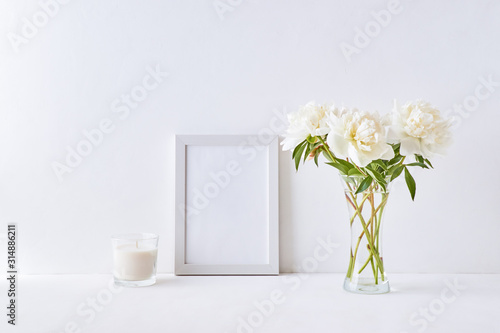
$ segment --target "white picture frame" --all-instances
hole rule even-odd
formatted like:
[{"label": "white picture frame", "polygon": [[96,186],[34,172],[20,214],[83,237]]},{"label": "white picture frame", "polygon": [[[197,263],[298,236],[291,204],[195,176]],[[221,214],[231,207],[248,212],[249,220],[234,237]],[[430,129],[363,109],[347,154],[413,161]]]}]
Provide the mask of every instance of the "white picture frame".
[{"label": "white picture frame", "polygon": [[176,135],[176,197],[175,260],[175,275],[279,275],[279,237],[278,156],[279,146],[277,137],[267,138],[256,136],[232,135]]}]

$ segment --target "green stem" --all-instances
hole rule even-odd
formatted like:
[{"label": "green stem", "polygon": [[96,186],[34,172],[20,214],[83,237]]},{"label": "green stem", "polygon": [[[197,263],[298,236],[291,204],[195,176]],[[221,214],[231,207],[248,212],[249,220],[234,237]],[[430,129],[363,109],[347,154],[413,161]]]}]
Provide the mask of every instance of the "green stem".
[{"label": "green stem", "polygon": [[[368,226],[362,215],[360,211],[360,207],[358,206],[355,198],[352,192],[350,192],[353,201],[352,201],[358,214],[359,218],[369,246],[369,250],[378,265],[378,267],[383,277],[383,264],[380,258],[378,253],[375,249],[373,240],[372,235],[370,235],[368,228]],[[354,257],[354,261],[355,259],[357,257]],[[377,275],[379,274],[374,274]]]},{"label": "green stem", "polygon": [[[364,203],[368,197],[368,195],[365,195],[361,202],[359,206],[360,208],[361,211],[363,208]],[[355,217],[361,213],[357,210],[356,210],[354,215],[351,217],[350,222],[351,227]],[[348,200],[355,209],[356,209],[354,205],[350,199],[346,196]]]},{"label": "green stem", "polygon": [[[375,218],[375,223],[377,223],[376,215],[382,205],[380,205],[376,208],[374,212],[372,212],[371,218]],[[354,215],[351,217],[350,222],[351,227],[356,216],[360,215],[359,211],[356,211]],[[369,197],[367,195],[362,201],[359,207],[361,211],[363,208],[364,201]],[[348,201],[355,207],[351,200],[347,197]],[[371,219],[370,222],[368,224],[369,227],[372,223]],[[362,237],[364,233],[364,231],[363,230],[360,237]],[[373,234],[373,229],[372,232]]]},{"label": "green stem", "polygon": [[[371,193],[370,197],[371,213],[370,219],[371,229],[371,234],[372,240],[376,238],[377,238],[377,236],[374,232],[374,224],[377,223],[375,207],[374,200],[374,194],[372,190]],[[378,272],[379,268],[378,263],[373,264],[373,258],[371,261],[372,265],[372,269],[374,272],[375,283],[377,284],[378,278]],[[378,247],[377,249],[376,247],[372,249],[377,253],[378,253]]]},{"label": "green stem", "polygon": [[358,167],[355,163],[352,163],[356,168],[359,172],[365,176],[367,176],[367,174],[360,169],[362,168]]},{"label": "green stem", "polygon": [[[357,256],[358,250],[362,239],[365,233],[364,231],[363,231],[358,238],[358,240],[355,248],[354,257],[354,261]],[[351,219],[351,226],[352,228],[352,224],[355,217],[361,213],[359,212],[363,209],[362,206],[364,202],[368,197],[368,195],[365,195],[360,205],[360,209],[356,211],[352,218]],[[364,268],[367,265],[365,264],[359,273],[361,273]],[[372,221],[370,221],[368,225],[372,224]],[[353,202],[347,197],[351,203]],[[351,259],[352,257],[352,249],[351,251]],[[351,268],[350,266],[348,271],[348,273]]]},{"label": "green stem", "polygon": [[[375,267],[373,260],[373,257],[371,261],[371,264],[372,270],[374,274],[375,284],[378,284],[378,271]],[[382,275],[382,280],[383,278],[383,273],[381,273]]]},{"label": "green stem", "polygon": [[321,136],[318,136],[319,139],[323,145],[324,148],[329,155],[332,159],[333,162],[334,160],[335,162],[336,158],[330,150],[329,147]]},{"label": "green stem", "polygon": [[355,250],[353,258],[353,265],[352,269],[353,271],[354,267],[355,260],[357,257],[358,250],[361,242],[361,240],[363,236],[364,232],[358,237],[358,240]]},{"label": "green stem", "polygon": [[372,215],[371,213],[369,224],[371,224],[371,234],[372,238],[375,236],[373,232],[374,232],[374,229],[373,224],[374,226],[373,220],[375,219],[376,213],[374,213],[375,209],[374,204],[374,194],[372,191],[370,195],[370,201],[371,209]]},{"label": "green stem", "polygon": [[368,258],[358,272],[358,274],[361,274],[362,272],[370,262],[371,261],[373,260],[373,256],[370,252],[370,254]]},{"label": "green stem", "polygon": [[[372,210],[372,215],[371,215],[374,220],[369,222],[368,225],[372,228],[374,223],[375,225],[375,233],[373,233],[373,228],[372,231],[372,236],[374,236],[376,240],[376,252],[378,252],[379,246],[378,239],[379,241],[379,230],[381,218],[381,213],[378,211],[383,211],[384,206],[385,208],[385,202],[387,201],[387,197],[385,194],[382,201],[377,207],[373,212]],[[366,267],[373,255],[370,252],[370,255],[358,273],[360,274]],[[360,242],[364,234],[364,230],[358,238],[358,241],[356,246],[355,257],[356,257],[357,250],[360,244]],[[354,217],[358,215],[356,212],[355,214],[351,220],[351,222],[354,218]],[[379,217],[376,216],[377,212],[379,212]],[[376,263],[375,265],[378,270],[378,266]]]},{"label": "green stem", "polygon": [[377,223],[375,232],[376,236],[376,248],[378,252],[379,248],[379,232],[382,219],[383,212],[388,198],[388,195],[386,194],[382,194],[383,199],[379,206],[379,210],[378,215],[379,213],[378,219],[378,223]]},{"label": "green stem", "polygon": [[354,257],[352,252],[352,248],[351,247],[350,258],[349,266],[348,270],[347,275],[351,280],[352,276],[352,272],[354,267]]}]

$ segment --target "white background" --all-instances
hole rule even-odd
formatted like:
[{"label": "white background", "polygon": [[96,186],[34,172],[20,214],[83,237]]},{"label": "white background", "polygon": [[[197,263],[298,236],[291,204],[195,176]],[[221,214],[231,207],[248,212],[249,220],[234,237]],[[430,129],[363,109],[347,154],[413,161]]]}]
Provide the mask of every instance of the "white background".
[{"label": "white background", "polygon": [[[356,28],[363,29],[374,20],[370,12],[387,9],[387,1],[299,1],[295,0],[245,1],[219,16],[212,1],[121,1],[75,0],[61,6],[53,18],[15,52],[7,36],[9,32],[21,35],[24,16],[30,20],[41,10],[37,1],[4,1],[0,2],[0,219],[3,231],[8,222],[19,223],[20,266],[23,273],[109,273],[111,269],[111,233],[140,231],[160,233],[159,272],[173,272],[174,248],[174,134],[255,134],[264,129],[283,125],[272,110],[293,111],[310,100],[327,101],[384,113],[390,110],[393,98],[404,101],[423,97],[445,111],[472,99],[482,76],[500,83],[500,1],[401,1],[401,11],[347,62],[340,48],[342,41],[354,45]],[[418,198],[412,203],[403,183],[395,186],[386,218],[384,258],[388,272],[500,273],[500,211],[498,186],[500,93],[498,84],[461,122],[456,131],[455,143],[446,158],[433,160],[435,171],[415,171]],[[288,151],[280,155],[280,266],[283,273],[298,269],[305,258],[312,256],[318,237],[329,237],[340,246],[317,270],[323,272],[345,272],[347,268],[349,230],[347,224],[347,211],[335,171],[327,166],[316,167],[310,162],[296,174]],[[52,162],[64,163],[69,147],[75,148],[84,137],[81,131],[95,129],[104,118],[112,119],[115,129],[60,183],[52,168]],[[149,67],[158,66],[170,75],[122,120],[111,108],[112,102],[141,83]]]}]

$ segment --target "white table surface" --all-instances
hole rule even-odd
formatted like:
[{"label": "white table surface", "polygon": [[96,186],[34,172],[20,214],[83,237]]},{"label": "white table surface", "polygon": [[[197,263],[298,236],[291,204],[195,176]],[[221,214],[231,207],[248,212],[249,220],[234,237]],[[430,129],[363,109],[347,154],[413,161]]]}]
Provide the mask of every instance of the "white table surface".
[{"label": "white table surface", "polygon": [[[113,293],[108,285],[112,277],[107,275],[71,275],[19,276],[17,325],[13,327],[6,323],[6,279],[0,282],[2,308],[0,332],[44,333],[79,332],[181,332],[225,333],[236,332],[244,333],[287,332],[453,332],[500,332],[500,275],[428,275],[390,275],[392,293],[369,296],[348,293],[342,290],[343,274],[284,274],[279,276],[265,277],[223,276],[185,276],[159,275],[156,286],[141,288],[127,288]],[[463,289],[454,290],[448,285],[456,283]],[[427,318],[418,312],[424,313],[429,308]],[[272,298],[278,303],[271,306]],[[256,302],[262,305],[260,311]],[[413,315],[414,325],[410,324]]]}]

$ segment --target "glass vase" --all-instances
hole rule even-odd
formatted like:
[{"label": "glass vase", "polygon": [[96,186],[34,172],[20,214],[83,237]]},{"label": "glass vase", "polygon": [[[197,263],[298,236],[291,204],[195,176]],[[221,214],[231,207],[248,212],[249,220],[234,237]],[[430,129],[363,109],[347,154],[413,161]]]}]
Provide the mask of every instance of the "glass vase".
[{"label": "glass vase", "polygon": [[348,208],[351,237],[350,257],[349,264],[344,284],[344,289],[349,292],[365,294],[380,294],[389,292],[390,288],[385,269],[382,251],[383,246],[382,237],[383,216],[389,195],[389,188],[384,189],[374,181],[365,191],[356,194],[356,190],[363,179],[362,177],[348,176],[341,176]]}]

